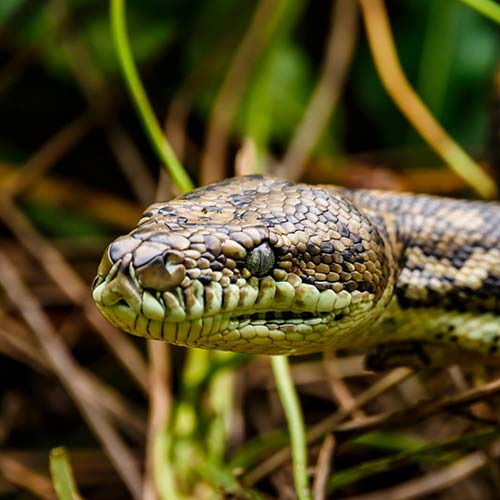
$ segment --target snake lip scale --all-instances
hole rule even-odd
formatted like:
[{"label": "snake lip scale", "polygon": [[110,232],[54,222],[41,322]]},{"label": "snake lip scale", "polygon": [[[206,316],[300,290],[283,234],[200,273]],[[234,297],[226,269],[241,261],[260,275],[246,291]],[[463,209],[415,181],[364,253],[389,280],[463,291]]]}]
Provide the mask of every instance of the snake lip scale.
[{"label": "snake lip scale", "polygon": [[441,347],[494,356],[500,348],[500,205],[495,202],[466,201],[428,196],[299,184],[267,176],[249,176],[225,180],[148,208],[135,229],[111,243],[103,255],[93,287],[93,297],[102,314],[116,326],[131,334],[181,345],[240,352],[274,354],[301,354],[333,348],[365,347],[409,341],[431,344],[437,353]]}]

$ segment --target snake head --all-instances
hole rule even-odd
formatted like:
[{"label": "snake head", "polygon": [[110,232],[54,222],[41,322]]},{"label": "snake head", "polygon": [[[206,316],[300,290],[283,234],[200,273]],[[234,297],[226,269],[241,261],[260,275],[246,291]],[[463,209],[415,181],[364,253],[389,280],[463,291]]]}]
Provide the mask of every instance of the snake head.
[{"label": "snake head", "polygon": [[303,353],[341,345],[346,333],[362,332],[364,325],[374,320],[392,294],[391,249],[378,227],[339,193],[268,177],[252,176],[228,180],[199,189],[168,202],[155,204],[148,208],[134,230],[110,244],[104,254],[93,287],[93,297],[103,315],[114,325],[132,334],[167,341],[175,344],[234,351],[279,354]]}]

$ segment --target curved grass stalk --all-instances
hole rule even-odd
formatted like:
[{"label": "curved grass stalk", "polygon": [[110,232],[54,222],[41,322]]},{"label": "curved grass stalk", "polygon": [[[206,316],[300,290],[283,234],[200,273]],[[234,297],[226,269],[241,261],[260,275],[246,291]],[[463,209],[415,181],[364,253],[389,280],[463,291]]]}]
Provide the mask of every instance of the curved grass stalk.
[{"label": "curved grass stalk", "polygon": [[50,456],[50,469],[54,488],[59,500],[83,500],[79,493],[75,482],[72,470],[66,450],[62,447],[51,449]]},{"label": "curved grass stalk", "polygon": [[394,43],[387,12],[384,0],[359,0],[372,56],[379,76],[386,90],[395,103],[415,129],[445,162],[481,196],[485,198],[495,198],[497,194],[496,184],[481,168],[448,134],[441,126],[423,103],[409,83],[400,63]]},{"label": "curved grass stalk", "polygon": [[125,6],[125,0],[111,0],[111,8],[110,12],[112,33],[121,69],[133,101],[151,144],[161,162],[164,163],[176,186],[183,192],[188,192],[193,189],[193,184],[175,154],[170,144],[164,134],[155,116],[137,71],[131,52],[126,29]]},{"label": "curved grass stalk", "polygon": [[500,4],[492,0],[459,0],[463,3],[499,24],[500,24]]},{"label": "curved grass stalk", "polygon": [[307,471],[307,450],[304,423],[299,401],[295,390],[290,371],[288,360],[287,356],[273,356],[271,360],[273,372],[276,382],[277,388],[284,410],[287,419],[290,436],[294,480],[297,497],[300,500],[310,500],[311,496]]}]

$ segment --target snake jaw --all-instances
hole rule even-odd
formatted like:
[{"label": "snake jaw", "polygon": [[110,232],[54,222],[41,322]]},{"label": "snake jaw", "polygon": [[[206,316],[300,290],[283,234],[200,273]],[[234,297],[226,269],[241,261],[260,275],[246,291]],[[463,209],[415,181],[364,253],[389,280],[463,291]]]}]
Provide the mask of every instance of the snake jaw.
[{"label": "snake jaw", "polygon": [[112,324],[132,334],[166,341],[176,344],[245,352],[281,354],[298,354],[317,350],[319,345],[332,340],[332,334],[342,336],[345,330],[352,330],[352,319],[359,314],[366,315],[373,302],[373,295],[366,292],[349,293],[345,291],[336,293],[331,290],[320,291],[311,285],[305,283],[293,273],[280,276],[283,281],[277,281],[272,277],[240,279],[223,287],[219,282],[214,281],[204,286],[200,280],[192,280],[189,285],[162,292],[142,288],[135,269],[132,264],[133,258],[131,254],[126,254],[109,268],[107,261],[102,269],[109,269],[106,276],[98,275],[94,286],[93,297],[101,312]]}]

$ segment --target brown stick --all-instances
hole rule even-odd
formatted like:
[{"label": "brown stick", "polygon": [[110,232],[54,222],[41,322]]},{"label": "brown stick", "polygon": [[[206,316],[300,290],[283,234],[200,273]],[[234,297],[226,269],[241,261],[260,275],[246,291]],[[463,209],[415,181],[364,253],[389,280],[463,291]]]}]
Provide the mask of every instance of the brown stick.
[{"label": "brown stick", "polygon": [[335,437],[330,433],[325,439],[321,447],[315,470],[315,477],[313,487],[313,500],[325,500],[327,492],[327,485],[330,473],[330,464],[335,447]]},{"label": "brown stick", "polygon": [[4,455],[0,457],[0,473],[5,480],[13,484],[43,500],[56,500],[56,495],[49,478],[29,468],[25,465],[13,458]]},{"label": "brown stick", "polygon": [[[334,351],[326,351],[323,356],[323,362],[327,377],[327,381],[331,389],[332,394],[339,407],[345,409],[353,407],[355,398],[351,393],[346,383],[339,372],[337,365],[337,359]],[[364,412],[360,407],[358,409],[352,412],[354,418],[360,418],[365,416]]]},{"label": "brown stick", "polygon": [[0,217],[4,223],[16,236],[20,242],[35,259],[40,262],[45,271],[61,289],[73,303],[83,306],[83,311],[88,321],[104,339],[124,366],[131,374],[139,386],[146,392],[148,391],[146,378],[147,368],[141,354],[125,336],[109,324],[98,312],[95,306],[90,300],[88,287],[67,262],[59,251],[54,248],[33,226],[29,220],[15,206],[7,196],[0,198]]},{"label": "brown stick", "polygon": [[359,0],[372,56],[379,76],[388,93],[400,110],[423,138],[451,168],[481,195],[487,198],[494,198],[496,194],[496,186],[492,180],[465,152],[444,130],[421,100],[409,83],[403,71],[396,51],[384,0]]},{"label": "brown stick", "polygon": [[500,378],[481,386],[465,390],[457,394],[430,401],[421,401],[402,410],[394,412],[389,412],[376,415],[353,421],[337,426],[336,432],[366,431],[388,425],[392,426],[399,425],[421,420],[444,410],[451,410],[459,406],[467,405],[492,396],[500,392]]},{"label": "brown stick", "polygon": [[143,486],[143,500],[156,500],[158,496],[156,489],[156,485],[154,465],[154,452],[155,440],[158,439],[158,434],[166,424],[169,418],[172,400],[170,382],[170,354],[168,344],[152,341],[148,341],[148,351],[150,359],[149,381],[150,383],[150,412],[148,426],[148,436],[146,450],[146,461],[145,476]]},{"label": "brown stick", "polygon": [[[440,470],[431,472],[419,478],[408,481],[393,487],[367,494],[347,498],[344,500],[408,500],[418,498],[425,495],[431,495],[462,481],[475,472],[486,465],[487,461],[486,456],[484,452],[479,451],[470,454],[448,466],[441,468]],[[497,458],[500,454],[500,442],[496,442],[490,449],[492,454]]]},{"label": "brown stick", "polygon": [[[395,386],[399,384],[413,374],[411,370],[404,368],[399,368],[394,370],[378,381],[362,393],[358,395],[351,406],[342,409],[336,413],[326,418],[311,428],[307,433],[307,442],[311,443],[316,441],[326,434],[335,430],[340,422],[358,408],[360,408],[371,400]],[[244,484],[251,485],[266,476],[288,460],[290,456],[290,447],[285,447],[273,454],[244,476]]]},{"label": "brown stick", "polygon": [[40,344],[42,350],[54,371],[80,410],[83,416],[102,444],[110,459],[134,498],[140,499],[141,483],[141,476],[134,457],[132,453],[106,417],[101,407],[95,401],[88,398],[88,386],[86,377],[67,349],[65,345],[57,335],[49,319],[22,281],[13,264],[4,252],[0,250],[0,284],[7,296],[18,308],[20,314],[35,334]]},{"label": "brown stick", "polygon": [[201,164],[201,185],[208,184],[222,179],[225,175],[225,159],[231,124],[237,108],[239,101],[254,67],[263,48],[268,40],[277,17],[275,11],[278,4],[277,0],[260,0],[248,29],[243,38],[230,65],[224,80],[214,102],[209,118],[207,137]]},{"label": "brown stick", "polygon": [[95,123],[94,117],[91,112],[86,112],[73,120],[49,138],[45,144],[27,161],[25,165],[10,181],[7,189],[11,196],[16,197],[32,188],[54,165],[59,159],[76,145],[91,129]]},{"label": "brown stick", "polygon": [[328,39],[320,77],[299,125],[295,131],[287,150],[282,164],[279,168],[277,174],[292,180],[300,179],[306,161],[317,143],[336,107],[344,86],[351,63],[358,34],[358,6],[356,1],[350,0],[337,0],[332,11]]}]

